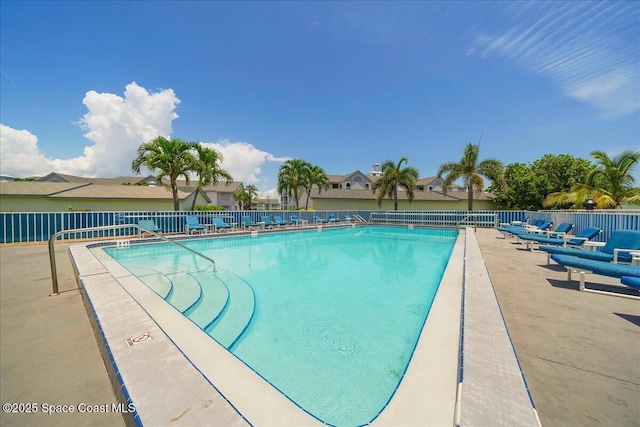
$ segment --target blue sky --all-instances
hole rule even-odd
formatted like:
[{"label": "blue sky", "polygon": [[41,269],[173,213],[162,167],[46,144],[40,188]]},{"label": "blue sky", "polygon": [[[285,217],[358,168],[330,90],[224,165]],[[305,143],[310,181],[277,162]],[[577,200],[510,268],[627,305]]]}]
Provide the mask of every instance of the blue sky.
[{"label": "blue sky", "polygon": [[[547,154],[567,154],[588,159],[592,150],[603,150],[612,156],[624,149],[640,150],[640,2],[284,2],[111,2],[4,1],[0,3],[0,69],[1,173],[18,176],[41,175],[54,171],[89,176],[133,175],[129,166],[139,144],[160,134],[208,143],[225,154],[225,166],[234,177],[273,195],[278,167],[288,158],[301,158],[324,168],[328,174],[344,174],[357,170],[367,173],[373,164],[406,156],[423,177],[435,175],[440,164],[459,160],[465,145],[482,137],[480,157],[528,164]],[[634,173],[640,184],[640,167]]]}]

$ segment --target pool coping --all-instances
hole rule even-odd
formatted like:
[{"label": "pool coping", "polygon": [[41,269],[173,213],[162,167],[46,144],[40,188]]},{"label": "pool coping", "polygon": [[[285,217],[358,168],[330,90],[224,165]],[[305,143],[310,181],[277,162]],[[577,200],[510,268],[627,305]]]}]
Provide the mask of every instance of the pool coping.
[{"label": "pool coping", "polygon": [[[189,425],[210,423],[212,415],[220,425],[322,425],[320,421],[305,412],[216,342],[103,252],[92,247],[95,243],[70,246],[71,257],[111,380],[119,400],[135,404],[135,412],[124,416],[128,425],[149,425],[164,424]],[[483,384],[473,382],[473,370],[465,378],[465,387],[459,385],[460,376],[459,361],[463,283],[468,282],[468,273],[483,274],[468,270],[470,246],[474,257],[480,257],[484,277],[489,278],[471,228],[461,230],[439,288],[404,377],[393,397],[372,424],[379,425],[446,425],[461,424],[483,410],[473,410],[474,406],[481,407],[483,402],[473,398],[478,390],[482,396]],[[126,342],[146,332],[152,337],[137,345],[130,345]],[[514,357],[516,372],[521,384],[515,381],[515,388],[526,390],[524,380]],[[491,288],[494,317],[502,318]],[[472,320],[473,310],[465,304],[465,323]],[[464,355],[466,364],[475,358],[468,347]],[[509,348],[499,350],[515,356],[509,340]],[[505,335],[504,322],[497,330],[498,335]],[[179,378],[172,378],[170,373],[180,372]],[[487,356],[478,354],[477,361]],[[536,425],[528,421],[523,425]]]}]

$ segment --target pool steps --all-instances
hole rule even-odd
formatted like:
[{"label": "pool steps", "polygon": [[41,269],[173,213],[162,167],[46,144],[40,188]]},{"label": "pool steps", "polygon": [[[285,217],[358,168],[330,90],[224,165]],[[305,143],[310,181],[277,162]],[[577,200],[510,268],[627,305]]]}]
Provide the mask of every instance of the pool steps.
[{"label": "pool steps", "polygon": [[159,273],[150,274],[146,275],[139,275],[136,273],[137,276],[148,286],[161,297],[165,299],[169,296],[173,285],[171,281],[166,275]]},{"label": "pool steps", "polygon": [[201,286],[196,279],[187,273],[178,273],[169,275],[174,285],[170,294],[166,299],[170,304],[183,313],[192,307],[201,298],[202,292]]},{"label": "pool steps", "polygon": [[201,296],[193,306],[183,313],[189,318],[203,330],[218,317],[228,305],[229,301],[229,289],[211,272],[200,272],[193,274],[194,278],[198,281],[203,289]]},{"label": "pool steps", "polygon": [[164,271],[152,270],[148,268],[130,265],[129,269],[141,279],[146,285],[185,315],[227,349],[230,349],[239,338],[252,320],[255,308],[255,296],[250,286],[239,277],[234,274],[224,270],[220,270],[214,274],[210,272],[198,272],[194,273],[176,272],[168,269]]},{"label": "pool steps", "polygon": [[221,269],[215,275],[222,280],[229,290],[229,303],[220,317],[219,317],[204,330],[217,341],[229,350],[241,335],[252,320],[255,308],[255,296],[252,289],[246,282],[236,275]]}]

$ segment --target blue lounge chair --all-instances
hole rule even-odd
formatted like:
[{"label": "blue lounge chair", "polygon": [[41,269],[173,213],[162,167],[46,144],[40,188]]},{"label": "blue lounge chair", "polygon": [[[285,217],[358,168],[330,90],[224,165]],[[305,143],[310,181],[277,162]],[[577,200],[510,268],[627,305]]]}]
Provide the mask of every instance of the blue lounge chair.
[{"label": "blue lounge chair", "polygon": [[[514,231],[520,231],[524,229],[527,224],[523,222],[523,223],[519,224],[515,223],[509,224],[502,224],[497,230],[504,233],[509,233],[513,230]],[[546,221],[541,218],[532,221],[532,223],[527,227],[538,227]]]},{"label": "blue lounge chair", "polygon": [[205,227],[200,224],[197,216],[188,216],[186,217],[185,218],[185,230],[188,234],[192,234],[197,231],[201,233],[205,231]]},{"label": "blue lounge chair", "polygon": [[154,220],[139,220],[137,221],[138,225],[144,230],[140,230],[140,234],[142,235],[146,231],[148,231],[152,233],[162,234],[162,232],[161,228],[157,226]]},{"label": "blue lounge chair", "polygon": [[329,218],[328,222],[335,223],[342,221],[336,215],[332,213]]},{"label": "blue lounge chair", "polygon": [[518,239],[526,240],[528,250],[529,248],[530,241],[536,241],[536,239],[543,237],[556,239],[560,239],[571,231],[573,227],[573,223],[565,222],[559,225],[555,230],[551,230],[531,231],[524,233],[518,235]]},{"label": "blue lounge chair", "polygon": [[249,216],[242,216],[241,221],[242,227],[245,228],[260,228],[262,224],[258,223],[254,223]]},{"label": "blue lounge chair", "polygon": [[557,254],[552,254],[551,257],[554,261],[566,268],[568,273],[568,280],[571,280],[571,271],[580,273],[580,290],[585,290],[585,274],[588,272],[599,275],[617,278],[628,277],[640,278],[640,266],[624,265],[605,261],[601,261],[574,256]]},{"label": "blue lounge chair", "polygon": [[553,224],[553,221],[545,221],[543,224],[537,227],[522,227],[522,230],[514,230],[510,233],[517,238],[517,242],[520,243],[520,237],[524,235],[541,235],[538,233],[544,232],[550,229]]},{"label": "blue lounge chair", "polygon": [[263,216],[262,215],[261,220],[266,228],[273,228],[278,226],[278,224],[270,220],[269,216]]},{"label": "blue lounge chair", "polygon": [[524,224],[520,225],[510,225],[498,228],[498,231],[502,232],[505,239],[509,235],[514,236],[519,233],[523,233],[529,230],[536,230],[540,227],[544,225],[547,221],[543,219],[535,219],[531,225]]},{"label": "blue lounge chair", "polygon": [[296,225],[300,226],[301,225],[308,224],[308,220],[301,218],[300,218],[296,215],[292,215],[291,218],[291,222]]},{"label": "blue lounge chair", "polygon": [[214,227],[214,232],[218,230],[222,231],[223,230],[230,230],[234,228],[234,226],[225,222],[222,218],[211,218],[211,222],[210,222]]},{"label": "blue lounge chair", "polygon": [[522,226],[528,222],[529,218],[530,217],[526,216],[523,215],[520,220],[516,220],[512,221],[509,223],[499,223],[500,227],[517,226]]},{"label": "blue lounge chair", "polygon": [[328,220],[321,218],[318,216],[314,216],[314,222],[317,223],[323,224],[328,223]]},{"label": "blue lounge chair", "polygon": [[539,247],[540,250],[553,254],[567,255],[608,262],[619,263],[617,262],[629,263],[633,260],[630,252],[640,250],[640,231],[630,230],[615,230],[600,251],[592,251],[566,247],[548,246],[544,245]]},{"label": "blue lounge chair", "polygon": [[558,237],[548,237],[541,235],[531,235],[521,236],[521,239],[525,240],[527,244],[527,249],[529,249],[529,243],[534,243],[554,246],[575,247],[583,246],[584,242],[592,239],[602,232],[601,228],[593,227],[587,227],[575,236],[566,234]]},{"label": "blue lounge chair", "polygon": [[635,289],[640,290],[640,278],[636,277],[628,276],[624,276],[622,277],[621,278],[621,283],[625,285]]},{"label": "blue lounge chair", "polygon": [[286,221],[280,216],[274,216],[274,221],[277,225],[282,226],[292,225],[294,223],[290,221]]}]

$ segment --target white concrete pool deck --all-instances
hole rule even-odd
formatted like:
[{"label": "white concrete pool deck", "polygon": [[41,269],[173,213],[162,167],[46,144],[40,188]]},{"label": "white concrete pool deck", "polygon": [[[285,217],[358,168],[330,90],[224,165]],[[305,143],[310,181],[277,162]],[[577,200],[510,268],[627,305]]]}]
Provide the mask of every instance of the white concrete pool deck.
[{"label": "white concrete pool deck", "polygon": [[[614,297],[580,293],[564,280],[565,272],[541,267],[543,255],[515,250],[511,242],[498,239],[495,230],[478,230],[482,254],[490,268],[493,290],[486,270],[475,273],[467,259],[466,287],[476,281],[479,296],[491,293],[496,307],[494,289],[497,294],[544,425],[636,425],[640,418],[638,369],[640,358],[637,327],[640,311],[636,302]],[[62,294],[57,297],[46,297],[51,278],[47,274],[46,245],[0,247],[2,266],[2,361],[2,402],[49,402],[58,404],[113,403],[115,399],[104,386],[104,368],[97,353],[76,291],[68,262],[59,255]],[[122,299],[116,297],[117,304],[94,304],[96,310],[111,311],[115,318],[112,325],[102,322],[104,335],[114,334],[113,348],[136,369],[124,380],[140,412],[151,412],[178,401],[183,411],[169,410],[171,418],[148,418],[146,425],[195,425],[199,415],[208,414],[206,425],[230,425],[246,423],[206,381],[193,383],[169,376],[169,386],[148,377],[166,377],[155,373],[148,361],[158,359],[187,372],[195,370],[180,351],[165,348],[162,329],[143,312],[132,319],[123,318],[126,310],[116,308]],[[486,359],[472,376],[471,364],[465,373],[460,410],[463,425],[507,425],[490,422],[495,403],[481,393],[474,397],[473,376],[488,374],[501,365]],[[59,413],[53,415],[14,413],[1,413],[1,425],[116,425],[123,422],[120,414],[112,412],[95,414]],[[426,392],[420,385],[420,372],[408,373],[396,395],[408,394],[411,399],[404,400],[410,406],[422,406],[449,393]],[[395,418],[393,402],[376,421],[380,425],[425,425],[424,421]],[[149,331],[152,339],[130,347],[120,337],[130,338]],[[474,345],[470,325],[465,332],[465,358]],[[503,329],[502,314],[479,329]],[[182,382],[189,385],[175,399],[169,392]],[[101,273],[98,269],[95,274],[86,277],[98,287]],[[518,388],[518,375],[507,373],[507,380]],[[499,340],[487,350],[493,352],[504,344],[504,334]],[[278,425],[282,425],[274,408],[265,407],[266,412],[272,411]],[[68,244],[58,244],[55,252],[64,253]],[[475,310],[465,306],[465,322]],[[524,412],[529,421],[531,413],[525,402]],[[503,353],[509,358],[514,358],[512,349]],[[264,406],[261,400],[250,402],[254,406]],[[135,397],[141,388],[147,396]],[[500,368],[495,373],[502,378],[505,374]],[[397,413],[404,412],[403,405],[397,405]],[[451,421],[431,425],[452,425]],[[476,408],[469,403],[478,398]],[[580,317],[582,310],[590,317]],[[257,420],[254,425],[268,425]],[[484,317],[483,310],[475,313]]]}]

